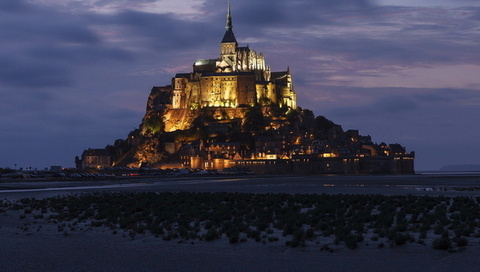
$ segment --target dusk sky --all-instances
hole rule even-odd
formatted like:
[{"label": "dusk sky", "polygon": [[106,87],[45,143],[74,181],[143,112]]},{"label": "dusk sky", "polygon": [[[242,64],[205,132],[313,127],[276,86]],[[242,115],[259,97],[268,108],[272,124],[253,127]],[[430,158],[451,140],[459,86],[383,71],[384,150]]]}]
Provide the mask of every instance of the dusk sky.
[{"label": "dusk sky", "polygon": [[[322,115],[347,129],[358,129],[362,135],[371,135],[374,142],[399,143],[416,153],[416,170],[435,170],[445,165],[480,164],[480,0],[297,0],[232,0],[233,29],[240,46],[247,46],[263,54],[274,72],[290,67],[299,107],[311,109],[317,115]],[[74,158],[88,148],[102,148],[118,139],[124,139],[130,131],[138,127],[145,112],[146,102],[152,86],[168,85],[175,73],[190,72],[195,59],[219,57],[219,45],[225,30],[227,0],[0,0],[0,167],[32,167],[41,168],[57,165],[74,168]]]}]

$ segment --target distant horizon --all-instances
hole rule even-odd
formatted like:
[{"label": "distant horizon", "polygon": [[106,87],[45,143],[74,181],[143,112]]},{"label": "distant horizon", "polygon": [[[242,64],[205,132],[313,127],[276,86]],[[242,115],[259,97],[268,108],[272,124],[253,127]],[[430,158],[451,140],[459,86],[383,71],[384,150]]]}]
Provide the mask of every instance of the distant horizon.
[{"label": "distant horizon", "polygon": [[[290,68],[297,97],[297,104],[342,126],[344,130],[355,129],[362,135],[371,135],[373,142],[397,143],[416,153],[415,169],[438,169],[447,165],[480,164],[480,127],[476,117],[480,115],[480,63],[478,35],[480,24],[480,2],[462,0],[454,1],[426,1],[357,0],[308,2],[233,0],[231,4],[235,35],[241,46],[249,46],[262,53],[274,71]],[[5,0],[0,3],[0,115],[0,165],[4,167],[48,167],[53,165],[74,166],[74,158],[90,147],[102,148],[118,139],[125,139],[130,131],[138,127],[144,114],[147,97],[152,86],[166,86],[176,73],[189,72],[195,59],[218,58],[220,42],[225,30],[226,0],[142,1],[102,1],[46,0],[39,2],[20,0]]]}]

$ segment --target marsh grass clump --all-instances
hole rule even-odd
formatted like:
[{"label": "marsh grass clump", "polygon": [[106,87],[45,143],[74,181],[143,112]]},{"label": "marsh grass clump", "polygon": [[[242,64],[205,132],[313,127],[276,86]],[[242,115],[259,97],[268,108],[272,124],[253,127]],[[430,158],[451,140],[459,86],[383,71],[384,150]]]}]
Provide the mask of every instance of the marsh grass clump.
[{"label": "marsh grass clump", "polygon": [[467,239],[463,237],[455,237],[454,239],[453,237],[453,242],[458,246],[456,247],[462,248],[466,247],[468,244],[468,239]]},{"label": "marsh grass clump", "polygon": [[206,234],[205,233],[203,237],[202,238],[206,241],[211,241],[219,238],[219,234],[216,230],[211,228],[211,229],[208,230]]},{"label": "marsh grass clump", "polygon": [[412,236],[411,238],[410,234],[399,233],[395,233],[393,236],[392,240],[395,246],[396,245],[404,245],[407,241],[411,240]]},{"label": "marsh grass clump", "polygon": [[353,249],[357,248],[358,247],[358,243],[363,241],[364,240],[363,235],[359,234],[347,234],[345,238],[345,244],[348,248]]},{"label": "marsh grass clump", "polygon": [[151,235],[168,241],[178,239],[182,241],[197,240],[211,241],[224,238],[231,244],[251,240],[261,243],[276,243],[282,236],[287,246],[298,247],[314,244],[323,244],[326,239],[337,245],[343,245],[352,249],[359,247],[365,238],[374,245],[382,248],[387,241],[392,247],[415,242],[422,244],[430,243],[427,237],[433,239],[432,247],[440,249],[461,248],[467,246],[470,240],[480,238],[480,197],[409,196],[356,195],[270,194],[230,193],[190,193],[186,192],[172,193],[104,193],[74,194],[37,200],[29,197],[15,202],[0,202],[0,208],[6,211],[11,210],[20,210],[19,218],[27,222],[32,219],[57,224],[60,234],[67,230],[71,232],[86,228],[107,228],[114,232],[122,231],[133,239],[139,235]]},{"label": "marsh grass clump", "polygon": [[433,240],[432,245],[434,249],[444,250],[448,250],[451,249],[452,245],[450,238],[446,237],[440,237]]}]

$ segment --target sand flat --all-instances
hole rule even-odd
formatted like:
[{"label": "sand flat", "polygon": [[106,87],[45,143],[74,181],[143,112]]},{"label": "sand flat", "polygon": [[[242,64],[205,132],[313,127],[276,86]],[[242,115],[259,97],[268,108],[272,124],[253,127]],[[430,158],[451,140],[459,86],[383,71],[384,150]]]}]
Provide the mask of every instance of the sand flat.
[{"label": "sand flat", "polygon": [[[112,230],[104,228],[68,231],[68,235],[58,231],[56,225],[30,222],[27,231],[24,226],[25,220],[19,219],[20,211],[11,211],[0,214],[0,271],[478,271],[480,244],[469,244],[465,250],[453,253],[435,250],[429,245],[410,244],[403,246],[379,248],[372,246],[363,246],[357,249],[339,248],[333,252],[323,251],[314,245],[303,248],[287,248],[282,241],[271,243],[265,245],[251,241],[245,243],[231,244],[225,239],[209,242],[200,241],[181,243],[177,240],[165,241],[149,235],[138,235],[133,239],[119,232],[113,235]],[[118,183],[107,181],[95,185],[82,183],[29,183],[1,184],[0,199],[14,200],[26,197],[40,198],[73,193],[101,191],[159,191],[225,192],[288,193],[335,193],[449,195],[480,195],[478,190],[466,191],[450,190],[459,187],[475,187],[480,185],[479,177],[442,178],[415,176],[363,176],[357,177],[299,176],[274,178],[257,176],[249,178],[207,178],[199,180],[186,178],[170,179],[152,179]],[[14,186],[24,191],[12,191]],[[423,190],[417,188],[438,188],[431,190]],[[65,188],[71,186],[71,190]]]},{"label": "sand flat", "polygon": [[0,233],[2,244],[0,251],[0,271],[478,271],[480,261],[478,257],[479,245],[471,245],[463,252],[451,253],[433,250],[430,246],[410,245],[383,249],[363,247],[354,251],[346,248],[333,252],[321,251],[316,247],[298,248],[287,248],[281,244],[270,244],[264,245],[253,242],[231,245],[226,239],[212,242],[200,242],[179,244],[175,241],[165,241],[152,237],[137,237],[133,240],[118,233],[114,235],[110,231],[96,230],[81,232],[73,232],[67,237],[52,230],[25,232],[2,226]]}]

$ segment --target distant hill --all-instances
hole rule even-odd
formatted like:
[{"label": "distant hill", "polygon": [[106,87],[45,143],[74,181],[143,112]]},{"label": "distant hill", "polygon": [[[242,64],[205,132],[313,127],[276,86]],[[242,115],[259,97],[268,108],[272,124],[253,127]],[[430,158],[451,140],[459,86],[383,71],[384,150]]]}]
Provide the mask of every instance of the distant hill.
[{"label": "distant hill", "polygon": [[463,165],[447,165],[440,168],[440,171],[480,171],[480,164],[467,164]]}]

